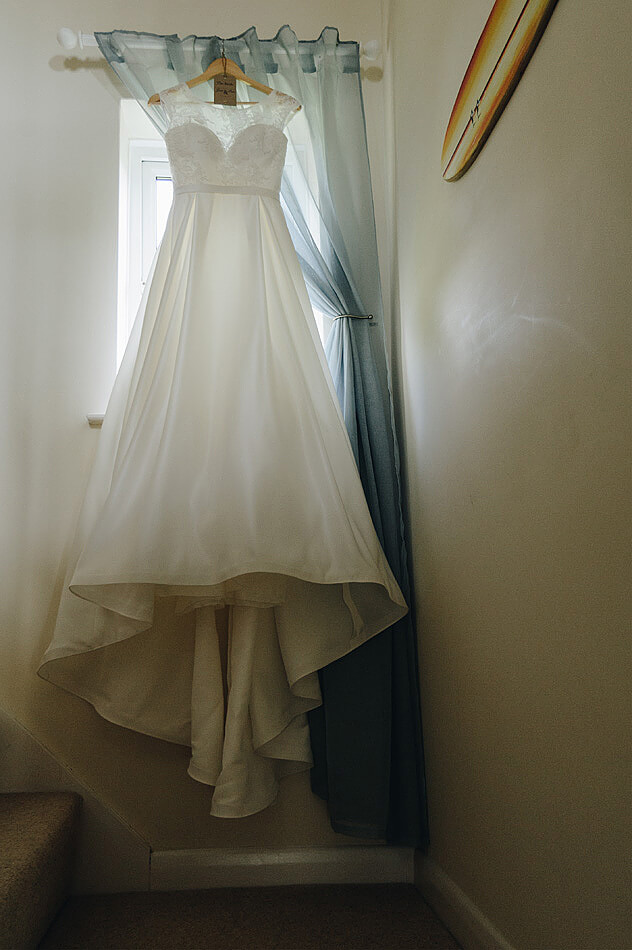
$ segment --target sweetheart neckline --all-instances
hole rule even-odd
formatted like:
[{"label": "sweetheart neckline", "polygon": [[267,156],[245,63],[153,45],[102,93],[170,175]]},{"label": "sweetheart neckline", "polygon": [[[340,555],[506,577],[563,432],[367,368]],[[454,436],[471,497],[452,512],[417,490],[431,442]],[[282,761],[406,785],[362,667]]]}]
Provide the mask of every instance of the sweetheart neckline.
[{"label": "sweetheart neckline", "polygon": [[268,123],[260,122],[252,123],[238,130],[231,140],[229,145],[225,146],[218,134],[206,124],[190,120],[185,123],[182,123],[167,130],[165,137],[177,129],[189,126],[194,125],[210,133],[213,138],[218,142],[225,155],[232,149],[241,134],[251,129],[261,127],[271,130],[281,136],[287,144],[288,140],[283,131]]}]

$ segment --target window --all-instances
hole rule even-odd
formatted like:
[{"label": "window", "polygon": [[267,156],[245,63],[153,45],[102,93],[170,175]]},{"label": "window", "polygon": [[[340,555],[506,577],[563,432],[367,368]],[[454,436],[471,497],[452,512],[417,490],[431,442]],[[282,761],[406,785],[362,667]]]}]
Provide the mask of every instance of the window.
[{"label": "window", "polygon": [[[121,362],[155,254],[162,238],[173,195],[171,175],[164,141],[139,104],[133,100],[122,100],[120,117],[119,240],[118,281],[117,367]],[[315,194],[315,175],[310,151],[306,143],[298,142],[295,148],[289,148],[285,168],[310,227],[318,238],[318,224],[313,201],[310,200],[309,187]],[[323,340],[330,322],[318,311],[314,311],[319,332]]]},{"label": "window", "polygon": [[119,188],[119,229],[117,347],[117,367],[122,358],[154,256],[163,234],[172,194],[171,175],[164,141],[140,106],[134,100],[122,100],[120,117]]}]

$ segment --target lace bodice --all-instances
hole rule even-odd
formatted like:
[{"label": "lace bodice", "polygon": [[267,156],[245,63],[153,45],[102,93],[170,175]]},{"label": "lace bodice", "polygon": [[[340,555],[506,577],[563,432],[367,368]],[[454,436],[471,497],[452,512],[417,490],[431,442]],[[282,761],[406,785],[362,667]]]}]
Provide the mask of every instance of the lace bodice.
[{"label": "lace bodice", "polygon": [[206,102],[194,95],[185,83],[159,94],[169,122],[165,138],[175,187],[202,185],[224,188],[232,186],[279,192],[287,145],[283,130],[289,119],[301,106],[292,96],[275,91],[252,105],[227,106]]}]

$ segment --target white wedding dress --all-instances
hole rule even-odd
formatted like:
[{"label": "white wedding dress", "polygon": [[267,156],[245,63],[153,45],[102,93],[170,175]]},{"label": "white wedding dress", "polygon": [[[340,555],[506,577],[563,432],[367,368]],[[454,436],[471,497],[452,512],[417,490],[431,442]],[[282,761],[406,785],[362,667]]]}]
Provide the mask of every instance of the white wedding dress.
[{"label": "white wedding dress", "polygon": [[[40,676],[88,700],[103,717],[120,725],[192,748],[189,775],[214,787],[211,814],[237,818],[265,808],[276,798],[279,776],[311,765],[307,711],[321,703],[317,671],[397,621],[408,610],[375,534],[300,269],[278,198],[287,142],[282,130],[299,103],[278,91],[255,104],[233,107],[202,102],[184,84],[161,95],[169,122],[166,139],[174,184],[174,202],[105,416],[53,636],[39,670]],[[228,606],[227,644],[216,621],[222,607]]]}]

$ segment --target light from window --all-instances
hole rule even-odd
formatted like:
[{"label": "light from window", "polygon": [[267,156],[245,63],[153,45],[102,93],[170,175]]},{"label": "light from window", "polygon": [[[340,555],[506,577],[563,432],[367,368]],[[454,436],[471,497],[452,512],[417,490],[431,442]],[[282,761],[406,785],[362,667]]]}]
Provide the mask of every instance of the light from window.
[{"label": "light from window", "polygon": [[173,197],[173,185],[171,177],[163,176],[155,179],[156,222],[155,240],[157,248],[162,239]]}]

